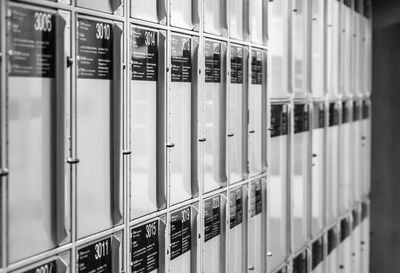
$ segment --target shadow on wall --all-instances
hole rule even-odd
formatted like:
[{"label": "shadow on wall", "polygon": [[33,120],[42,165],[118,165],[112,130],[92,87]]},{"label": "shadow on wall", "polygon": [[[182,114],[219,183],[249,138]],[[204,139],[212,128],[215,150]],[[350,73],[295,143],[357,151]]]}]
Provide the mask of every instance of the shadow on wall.
[{"label": "shadow on wall", "polygon": [[396,0],[386,1],[378,0],[373,2],[373,20],[374,24],[373,35],[373,67],[372,122],[373,126],[372,137],[372,178],[371,201],[371,273],[395,273],[400,272],[400,144],[400,1]]}]

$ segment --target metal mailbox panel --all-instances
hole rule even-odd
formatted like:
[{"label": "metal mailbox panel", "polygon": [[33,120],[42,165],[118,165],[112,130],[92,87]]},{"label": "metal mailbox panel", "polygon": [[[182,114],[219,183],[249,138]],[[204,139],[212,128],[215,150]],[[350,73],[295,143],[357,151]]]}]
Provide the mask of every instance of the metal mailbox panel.
[{"label": "metal mailbox panel", "polygon": [[369,195],[371,187],[371,99],[365,99],[362,103],[362,115],[361,126],[362,130],[361,139],[361,179],[362,183],[361,188],[361,192],[364,197]]},{"label": "metal mailbox panel", "polygon": [[269,32],[269,40],[270,46],[269,50],[270,58],[269,58],[271,73],[270,81],[271,93],[270,91],[271,98],[282,98],[288,96],[289,88],[289,49],[289,5],[290,1],[270,1],[269,3],[268,9],[270,21]]},{"label": "metal mailbox panel", "polygon": [[14,273],[31,273],[46,272],[50,273],[54,272],[61,273],[68,273],[71,267],[70,262],[71,258],[70,256],[70,252],[64,252],[57,256],[52,257],[29,266],[12,271]]},{"label": "metal mailbox panel", "polygon": [[170,5],[170,11],[171,25],[178,27],[193,30],[191,29],[197,30],[199,29],[200,17],[200,11],[199,6],[200,0],[171,0]]},{"label": "metal mailbox panel", "polygon": [[246,0],[230,0],[229,3],[229,35],[230,37],[235,39],[242,40],[244,39],[244,28],[245,20],[244,16],[247,9],[248,1]]},{"label": "metal mailbox panel", "polygon": [[369,270],[369,266],[370,260],[369,262],[370,252],[370,205],[369,201],[366,201],[362,203],[361,226],[361,236],[362,240],[361,243],[361,253],[362,257],[361,272],[370,272]]},{"label": "metal mailbox panel", "polygon": [[325,248],[325,239],[323,234],[321,237],[320,237],[312,243],[311,248],[311,272],[314,273],[320,273],[324,272]]},{"label": "metal mailbox panel", "polygon": [[77,149],[80,160],[77,171],[77,226],[79,238],[110,228],[114,225],[119,223],[122,218],[122,199],[123,189],[120,174],[121,140],[122,130],[121,126],[122,60],[123,45],[122,27],[112,21],[91,17],[78,16],[76,23],[78,37],[77,42],[77,77],[76,81],[77,115]]},{"label": "metal mailbox panel", "polygon": [[123,248],[123,238],[122,231],[116,234],[87,244],[83,246],[78,247],[76,255],[77,255],[77,264],[76,273],[102,272],[120,272],[124,270],[122,261],[124,255],[122,254]]},{"label": "metal mailbox panel", "polygon": [[224,273],[226,261],[225,262],[226,250],[225,244],[226,240],[226,228],[225,224],[226,220],[226,200],[224,195],[217,195],[204,200],[204,204],[203,206],[204,210],[203,239],[204,237],[202,256],[202,269],[204,273]]},{"label": "metal mailbox panel", "polygon": [[151,220],[143,224],[138,225],[132,228],[130,234],[131,238],[130,243],[130,262],[131,272],[148,272],[150,273],[165,272],[165,250],[166,244],[165,240],[166,236],[166,217],[162,215],[162,217]]},{"label": "metal mailbox panel", "polygon": [[265,195],[264,190],[263,181],[259,180],[260,181],[251,182],[250,185],[249,208],[250,215],[248,219],[249,223],[248,238],[248,269],[255,273],[260,273],[265,272],[265,233],[262,231],[265,230],[265,218],[264,205]]},{"label": "metal mailbox panel", "polygon": [[247,191],[242,187],[234,189],[229,192],[229,204],[228,208],[229,212],[229,226],[227,234],[228,234],[228,272],[232,273],[236,273],[245,272],[247,269],[247,215]]},{"label": "metal mailbox panel", "polygon": [[343,215],[350,209],[353,204],[354,174],[353,172],[354,168],[353,136],[352,115],[352,101],[343,101],[342,104],[340,132],[339,149],[339,197],[339,215]]},{"label": "metal mailbox panel", "polygon": [[311,177],[310,174],[310,154],[311,150],[310,141],[310,108],[308,104],[294,104],[294,111],[293,160],[293,173],[291,177],[291,202],[293,251],[296,252],[304,248],[310,235],[310,214],[309,209],[311,205],[311,186],[309,182]]},{"label": "metal mailbox panel", "polygon": [[81,7],[97,11],[114,14],[119,16],[123,16],[124,12],[123,3],[125,2],[122,0],[95,0],[97,1],[89,0],[76,0],[76,6]]},{"label": "metal mailbox panel", "polygon": [[197,266],[198,243],[197,241],[199,228],[198,209],[192,206],[187,207],[170,213],[169,234],[169,246],[170,251],[168,268],[170,273],[191,272],[198,273]]},{"label": "metal mailbox panel", "polygon": [[329,97],[336,97],[339,93],[339,49],[340,45],[339,40],[340,34],[339,27],[340,5],[340,1],[334,0],[327,0],[327,25],[326,33],[327,45],[327,80],[327,93]]},{"label": "metal mailbox panel", "polygon": [[361,230],[362,232],[361,225],[361,206],[357,206],[352,212],[352,220],[351,251],[351,268],[350,272],[355,273],[362,273],[361,270],[361,263],[362,259],[361,254],[361,246],[362,248],[361,241],[362,241],[361,236]]},{"label": "metal mailbox panel", "polygon": [[354,172],[353,183],[353,198],[356,203],[362,200],[362,161],[363,163],[362,154],[363,145],[362,134],[363,136],[362,129],[362,104],[360,100],[355,100],[353,103],[353,124],[352,122],[353,130],[353,140],[354,146],[352,150],[354,157],[354,169],[353,174]]},{"label": "metal mailbox panel", "polygon": [[267,30],[268,1],[264,0],[250,0],[249,3],[249,17],[250,39],[252,43],[260,44],[260,45],[265,43],[265,39]]},{"label": "metal mailbox panel", "polygon": [[291,36],[290,40],[292,44],[291,49],[291,72],[292,90],[295,97],[307,97],[309,90],[309,73],[310,69],[308,64],[309,60],[309,48],[311,45],[310,40],[310,31],[309,16],[310,18],[308,3],[311,1],[303,0],[293,0],[292,3]]},{"label": "metal mailbox panel", "polygon": [[130,7],[131,16],[135,18],[156,23],[166,24],[167,10],[167,5],[166,0],[150,0],[146,1],[138,0],[130,0]]},{"label": "metal mailbox panel", "polygon": [[325,56],[326,49],[325,42],[326,38],[325,31],[325,21],[326,17],[325,15],[326,1],[316,0],[311,0],[311,14],[312,18],[311,25],[311,37],[312,35],[311,44],[311,90],[313,98],[322,98],[325,94],[325,82],[326,80],[324,71],[326,63]]},{"label": "metal mailbox panel", "polygon": [[313,108],[313,123],[312,138],[311,167],[312,165],[311,176],[312,199],[311,210],[312,224],[311,229],[312,237],[317,236],[322,230],[324,226],[324,193],[326,184],[325,181],[325,174],[326,170],[324,165],[325,149],[326,127],[325,128],[326,119],[325,102],[315,102]]},{"label": "metal mailbox panel", "polygon": [[170,197],[172,205],[190,198],[198,193],[196,168],[191,166],[197,163],[195,146],[197,143],[196,134],[197,112],[194,112],[197,108],[195,104],[197,103],[196,94],[197,96],[197,62],[198,40],[189,36],[171,34],[171,56],[170,65],[171,69],[170,78],[170,82],[167,97],[167,110],[168,114],[167,119],[168,160],[167,173],[169,181]]},{"label": "metal mailbox panel", "polygon": [[240,46],[230,45],[230,83],[227,96],[228,117],[227,140],[228,144],[229,180],[231,184],[243,180],[248,171],[247,170],[247,132],[248,124],[247,113],[248,115],[247,108],[248,81],[246,76],[248,67],[248,48]]},{"label": "metal mailbox panel", "polygon": [[226,169],[226,86],[225,82],[226,52],[226,43],[209,40],[205,40],[205,73],[204,96],[204,127],[205,133],[203,166],[204,168],[204,192],[208,192],[226,185],[227,178]]},{"label": "metal mailbox panel", "polygon": [[327,170],[327,182],[326,195],[326,215],[327,225],[332,224],[338,215],[338,199],[339,167],[339,124],[340,120],[339,113],[339,104],[332,101],[329,105],[328,115],[329,119],[328,121],[327,136],[327,146],[326,163],[328,167]]},{"label": "metal mailbox panel", "polygon": [[338,251],[339,255],[337,269],[338,271],[348,273],[353,273],[351,270],[351,248],[352,244],[351,235],[351,222],[350,217],[346,217],[340,220],[340,243],[338,247]]},{"label": "metal mailbox panel", "polygon": [[340,93],[346,96],[351,95],[350,85],[351,79],[351,58],[353,57],[351,54],[351,43],[352,35],[351,31],[352,23],[352,19],[351,0],[346,0],[341,3],[340,18],[340,56],[340,77],[339,75],[340,83]]},{"label": "metal mailbox panel", "polygon": [[265,133],[263,123],[265,120],[264,113],[264,108],[266,97],[266,91],[265,87],[266,81],[265,76],[265,71],[266,67],[265,62],[266,61],[265,56],[262,51],[252,50],[250,58],[251,66],[251,79],[249,87],[248,96],[248,156],[247,154],[249,176],[253,176],[261,173],[264,169],[264,154],[263,149]]},{"label": "metal mailbox panel", "polygon": [[9,166],[8,193],[8,221],[7,225],[8,243],[8,262],[13,262],[56,247],[69,237],[70,213],[68,175],[66,171],[67,136],[66,127],[69,117],[67,111],[69,80],[69,72],[64,61],[70,54],[70,14],[47,9],[9,3],[8,10],[7,48],[9,53],[7,97],[8,111],[8,162]]},{"label": "metal mailbox panel", "polygon": [[143,28],[131,25],[130,30],[130,42],[131,54],[130,58],[131,72],[130,87],[131,109],[131,145],[133,152],[131,163],[130,206],[130,215],[132,219],[150,213],[166,206],[165,179],[165,127],[164,123],[165,115],[165,39],[166,41],[164,32],[153,29]]},{"label": "metal mailbox panel", "polygon": [[284,262],[288,255],[288,251],[289,242],[288,235],[289,231],[287,227],[289,223],[288,218],[289,200],[288,169],[289,129],[289,112],[288,105],[284,104],[273,104],[271,107],[271,138],[269,155],[270,163],[270,173],[268,189],[267,206],[268,213],[267,228],[267,251],[273,253],[267,259],[268,273],[275,269]]},{"label": "metal mailbox panel", "polygon": [[203,17],[204,31],[212,34],[226,36],[228,31],[227,12],[227,0],[203,0]]}]

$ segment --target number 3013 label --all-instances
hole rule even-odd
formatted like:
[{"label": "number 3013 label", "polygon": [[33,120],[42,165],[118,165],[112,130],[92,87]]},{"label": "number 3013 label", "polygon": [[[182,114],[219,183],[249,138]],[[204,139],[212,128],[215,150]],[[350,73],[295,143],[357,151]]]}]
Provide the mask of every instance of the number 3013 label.
[{"label": "number 3013 label", "polygon": [[112,257],[111,238],[107,238],[107,239],[94,243],[86,247],[82,248],[78,250],[78,272],[81,273],[89,273],[87,272],[96,273],[112,273]]}]

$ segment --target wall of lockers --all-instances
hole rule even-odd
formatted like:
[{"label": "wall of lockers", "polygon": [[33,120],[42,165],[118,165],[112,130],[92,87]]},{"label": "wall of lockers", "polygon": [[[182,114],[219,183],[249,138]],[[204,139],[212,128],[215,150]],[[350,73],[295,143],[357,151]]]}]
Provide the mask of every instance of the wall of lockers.
[{"label": "wall of lockers", "polygon": [[287,273],[326,272],[367,273],[369,256],[369,200],[370,138],[371,6],[364,0],[191,0],[1,0],[1,78],[0,158],[1,168],[1,272],[64,273],[143,272],[204,273],[274,272]]}]

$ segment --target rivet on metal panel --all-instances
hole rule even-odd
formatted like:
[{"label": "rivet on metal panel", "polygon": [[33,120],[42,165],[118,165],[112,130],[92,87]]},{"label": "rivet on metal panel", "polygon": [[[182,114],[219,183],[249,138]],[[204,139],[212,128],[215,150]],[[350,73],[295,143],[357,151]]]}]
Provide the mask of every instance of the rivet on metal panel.
[{"label": "rivet on metal panel", "polygon": [[273,256],[272,252],[268,251],[267,253],[267,257],[269,257]]},{"label": "rivet on metal panel", "polygon": [[133,152],[130,150],[123,150],[122,154],[123,152],[123,155],[129,155]]},{"label": "rivet on metal panel", "polygon": [[255,270],[255,267],[254,266],[250,266],[249,269],[250,270]]},{"label": "rivet on metal panel", "polygon": [[206,138],[202,138],[197,141],[201,142],[205,142],[206,140]]},{"label": "rivet on metal panel", "polygon": [[68,164],[75,164],[79,163],[80,160],[77,158],[68,158],[67,161]]},{"label": "rivet on metal panel", "polygon": [[4,168],[5,169],[0,169],[0,177],[7,176],[9,173],[8,169]]}]

